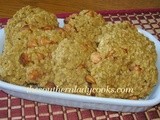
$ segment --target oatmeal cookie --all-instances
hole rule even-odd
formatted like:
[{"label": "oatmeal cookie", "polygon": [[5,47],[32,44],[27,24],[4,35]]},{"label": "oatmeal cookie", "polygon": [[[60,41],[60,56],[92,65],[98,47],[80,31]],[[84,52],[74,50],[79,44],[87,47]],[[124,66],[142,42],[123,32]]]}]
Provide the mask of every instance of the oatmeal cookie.
[{"label": "oatmeal cookie", "polygon": [[105,23],[105,21],[101,15],[93,11],[89,10],[83,10],[78,14],[73,14],[69,16],[69,17],[64,20],[65,23],[64,28],[70,35],[72,37],[83,36],[88,39],[85,40],[89,40],[94,41],[95,37],[101,33],[101,29],[98,27],[104,25]]},{"label": "oatmeal cookie", "polygon": [[88,70],[87,72],[89,58],[90,54],[95,51],[95,44],[89,41],[80,41],[82,40],[78,38],[73,40],[69,39],[65,39],[59,43],[58,47],[57,48],[52,54],[53,69],[55,76],[54,82],[56,86],[58,86],[62,88],[65,87],[72,87],[77,86],[78,88],[83,87],[88,87],[88,85],[85,79],[85,76],[88,75]]},{"label": "oatmeal cookie", "polygon": [[[5,48],[4,52],[2,54],[0,62],[0,73],[1,79],[3,79],[6,81],[16,84],[20,85],[33,84],[37,84],[37,86],[44,87],[48,82],[52,81],[54,77],[52,73],[51,59],[52,57],[51,53],[55,50],[59,42],[63,40],[66,36],[66,32],[61,28],[57,26],[58,24],[56,19],[55,16],[41,9],[37,8],[33,8],[29,6],[23,8],[14,15],[13,19],[12,19],[8,22],[6,27],[5,29],[6,33]],[[23,26],[22,20],[23,22],[24,20],[26,25]],[[9,34],[10,36],[12,32],[12,37],[6,36]],[[15,24],[16,24],[21,26],[16,26],[14,27]]]},{"label": "oatmeal cookie", "polygon": [[116,90],[120,88],[124,89],[125,88],[129,88],[133,89],[133,92],[129,93],[121,92],[122,93],[116,92],[110,92],[96,93],[96,96],[113,97],[120,98],[137,99],[142,98],[148,95],[151,91],[153,87],[157,82],[157,69],[155,64],[156,62],[156,54],[155,50],[154,43],[150,41],[145,37],[137,31],[137,29],[127,22],[122,22],[124,23],[113,24],[115,25],[109,24],[103,27],[107,32],[101,35],[97,40],[99,42],[97,50],[97,52],[92,54],[91,56],[92,64],[91,72],[91,76],[93,76],[97,83],[93,85],[94,88],[98,87],[99,88],[108,88],[106,87],[112,88]]},{"label": "oatmeal cookie", "polygon": [[32,29],[38,28],[39,29],[46,29],[44,30],[52,29],[56,27],[58,27],[58,23],[57,19],[55,15],[44,10],[39,8],[35,8],[31,6],[28,6],[24,7],[18,11],[16,13],[13,17],[14,18],[9,19],[5,28],[6,39],[5,43],[6,45],[4,46],[8,46],[8,44],[11,44],[12,47],[14,42],[12,38],[16,33],[17,35],[17,32],[21,32],[21,30],[27,30],[25,29],[32,31]]},{"label": "oatmeal cookie", "polygon": [[73,40],[69,39],[65,39],[59,43],[58,47],[57,48],[53,53],[52,55],[54,63],[57,68],[58,66],[60,70],[61,68],[65,67],[69,69],[74,69],[84,64],[85,64],[84,66],[86,66],[86,62],[87,61],[89,60],[89,57],[92,52],[95,51],[96,47],[94,43],[86,40],[87,41],[80,41],[82,40],[78,38]]}]

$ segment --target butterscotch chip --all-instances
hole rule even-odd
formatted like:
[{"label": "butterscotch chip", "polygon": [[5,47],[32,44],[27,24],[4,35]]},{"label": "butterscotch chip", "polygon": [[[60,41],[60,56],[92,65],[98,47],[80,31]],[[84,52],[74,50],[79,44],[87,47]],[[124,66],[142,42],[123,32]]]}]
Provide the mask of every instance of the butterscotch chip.
[{"label": "butterscotch chip", "polygon": [[42,77],[42,73],[40,71],[36,70],[32,70],[29,74],[28,72],[28,78],[31,80],[36,81],[40,78]]},{"label": "butterscotch chip", "polygon": [[85,78],[88,83],[95,84],[97,82],[95,80],[92,76],[88,75],[85,77]]},{"label": "butterscotch chip", "polygon": [[20,56],[19,61],[23,66],[25,66],[30,62],[29,57],[26,53],[22,53]]},{"label": "butterscotch chip", "polygon": [[45,86],[47,88],[55,88],[57,86],[52,82],[47,82]]},{"label": "butterscotch chip", "polygon": [[95,52],[91,54],[91,58],[90,58],[92,62],[96,64],[101,61],[102,58],[101,57],[100,53],[96,52]]}]

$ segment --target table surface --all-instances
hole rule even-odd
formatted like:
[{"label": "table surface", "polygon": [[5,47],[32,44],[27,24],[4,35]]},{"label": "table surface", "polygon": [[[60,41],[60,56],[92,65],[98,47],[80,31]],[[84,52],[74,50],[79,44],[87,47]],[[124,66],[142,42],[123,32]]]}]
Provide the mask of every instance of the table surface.
[{"label": "table surface", "polygon": [[29,5],[35,6],[36,7],[40,7],[55,14],[65,12],[75,12],[79,11],[83,9],[89,9],[98,11],[105,10],[116,10],[133,9],[137,9],[156,8],[160,8],[160,0],[94,0],[94,3],[93,0],[76,0],[78,1],[72,0],[68,0],[70,1],[64,0],[4,0],[0,0],[0,18],[5,17],[10,17],[18,10],[24,6]]},{"label": "table surface", "polygon": [[[92,9],[98,11],[103,11],[101,13],[107,22],[118,22],[126,20],[129,21],[136,26],[141,28],[149,32],[153,35],[160,41],[160,25],[159,27],[160,19],[160,9],[148,9],[151,8],[160,8],[160,0],[143,0],[136,2],[133,0],[123,0],[123,2],[119,0],[114,0],[116,2],[111,2],[112,0],[94,0],[94,4],[91,0],[84,1],[82,0],[73,2],[71,1],[66,1],[62,0],[60,1],[50,0],[46,0],[44,4],[43,0],[5,0],[5,3],[0,0],[0,29],[4,27],[8,19],[1,19],[2,18],[7,18],[11,17],[17,10],[24,6],[28,5],[37,6],[45,9],[46,10],[56,14],[59,13],[63,13],[74,12],[79,11],[83,9]],[[125,113],[117,112],[103,111],[84,109],[76,108],[40,103],[23,99],[18,98],[5,93],[2,91],[0,91],[0,120],[20,119],[25,120],[47,120],[51,119],[58,120],[79,120],[77,119],[84,120],[97,120],[95,119],[104,120],[145,120],[149,119],[160,120],[160,104],[152,107],[146,111],[142,112],[134,113]],[[65,17],[69,14],[62,14],[58,16]],[[107,11],[109,10],[126,10],[128,11]],[[137,9],[147,9],[142,11]],[[135,10],[128,10],[133,8]]]}]

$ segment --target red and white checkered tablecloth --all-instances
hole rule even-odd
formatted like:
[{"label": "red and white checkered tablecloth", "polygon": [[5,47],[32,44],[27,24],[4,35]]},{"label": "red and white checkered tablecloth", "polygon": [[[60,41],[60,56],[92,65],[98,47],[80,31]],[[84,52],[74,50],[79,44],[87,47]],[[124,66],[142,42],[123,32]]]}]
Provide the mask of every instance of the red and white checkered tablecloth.
[{"label": "red and white checkered tablecloth", "polygon": [[[56,105],[45,104],[14,97],[1,91],[0,92],[0,120],[145,120],[149,119],[156,120],[160,120],[160,104],[155,106],[148,110],[144,112],[134,113],[126,113],[116,112],[104,111],[92,110],[76,108],[62,106]],[[144,29],[152,34],[160,41],[160,9],[148,9],[144,10],[124,10],[116,11],[118,10],[112,11],[100,11],[100,12],[104,17],[106,21],[111,22],[117,22],[124,21],[126,20],[131,22],[135,25],[139,27]],[[0,28],[3,28],[6,23],[8,19],[6,18],[1,18],[0,21]],[[57,17],[64,18],[70,14],[68,13],[64,13],[66,14],[60,14],[56,16],[59,16]]]}]

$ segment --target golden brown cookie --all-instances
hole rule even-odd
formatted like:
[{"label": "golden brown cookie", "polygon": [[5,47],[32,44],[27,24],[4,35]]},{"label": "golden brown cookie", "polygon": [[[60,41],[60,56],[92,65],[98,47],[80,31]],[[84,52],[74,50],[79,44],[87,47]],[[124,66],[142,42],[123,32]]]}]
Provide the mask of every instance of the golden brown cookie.
[{"label": "golden brown cookie", "polygon": [[28,6],[27,6],[18,11],[11,20],[9,20],[5,29],[6,34],[5,45],[5,49],[2,55],[0,63],[1,68],[0,72],[1,78],[7,81],[12,83],[21,85],[28,84],[37,84],[37,86],[41,86],[44,87],[47,82],[53,80],[53,76],[51,68],[51,57],[52,59],[51,53],[55,50],[58,43],[66,37],[66,33],[63,29],[58,27],[58,23],[56,17],[52,14],[45,11],[39,8],[35,8]]},{"label": "golden brown cookie", "polygon": [[[120,88],[121,89],[129,88],[133,89],[133,92],[126,93],[124,92],[115,92],[111,93],[107,92],[101,92],[103,93],[98,92],[97,91],[96,96],[111,97],[121,98],[134,99],[144,98],[146,96],[150,93],[153,87],[157,82],[157,69],[155,64],[156,62],[156,55],[154,43],[150,41],[145,37],[137,31],[137,29],[130,24],[126,22],[122,22],[124,23],[112,24],[105,25],[103,29],[106,29],[106,34],[105,32],[96,40],[99,42],[96,54],[95,53],[91,55],[92,66],[91,71],[91,76],[93,76],[97,83],[92,86],[95,88],[112,88],[116,90]],[[97,60],[99,62],[93,62]]]},{"label": "golden brown cookie", "polygon": [[89,10],[83,10],[77,14],[73,14],[69,16],[69,17],[64,20],[65,23],[64,28],[70,35],[72,37],[83,36],[87,39],[86,40],[94,41],[95,37],[97,37],[97,35],[101,34],[101,29],[99,27],[105,24],[105,21],[103,17],[99,14],[93,11]]}]

